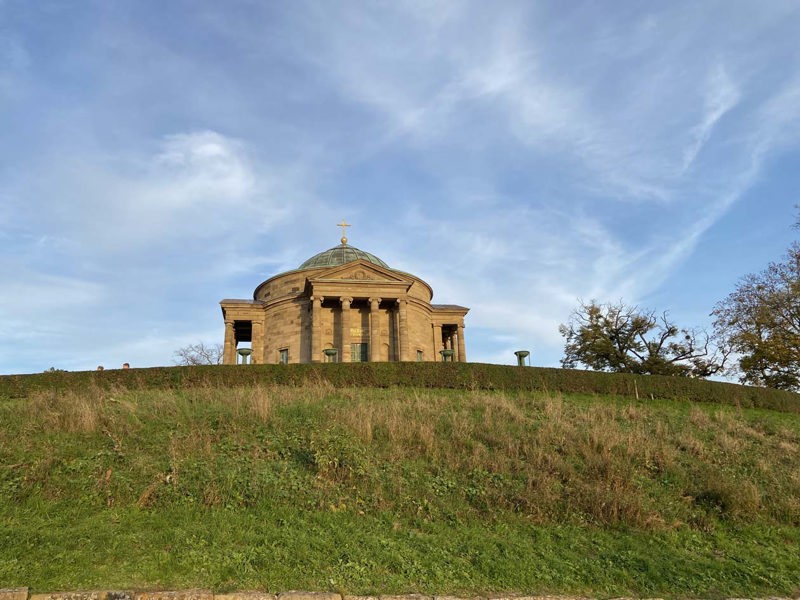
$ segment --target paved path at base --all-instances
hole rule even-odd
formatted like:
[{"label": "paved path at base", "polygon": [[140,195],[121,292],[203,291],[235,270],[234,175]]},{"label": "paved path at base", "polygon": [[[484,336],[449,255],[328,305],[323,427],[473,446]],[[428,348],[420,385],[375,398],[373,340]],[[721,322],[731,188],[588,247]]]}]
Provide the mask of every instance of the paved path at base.
[{"label": "paved path at base", "polygon": [[[464,598],[449,596],[431,596],[418,594],[396,595],[355,596],[326,592],[288,591],[275,594],[256,592],[237,592],[217,594],[207,590],[150,591],[106,590],[39,593],[29,593],[29,588],[0,589],[0,600],[596,600],[588,597],[574,596],[487,596]],[[799,596],[795,598],[783,597],[773,597],[757,599],[730,598],[726,600],[800,600]],[[661,600],[656,598],[645,599],[619,598],[613,600]]]}]

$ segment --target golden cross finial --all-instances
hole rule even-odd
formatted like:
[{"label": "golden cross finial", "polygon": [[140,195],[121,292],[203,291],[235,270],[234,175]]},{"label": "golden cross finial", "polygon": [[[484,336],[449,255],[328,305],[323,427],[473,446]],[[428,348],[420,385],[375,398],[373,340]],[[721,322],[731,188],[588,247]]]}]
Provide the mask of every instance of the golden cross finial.
[{"label": "golden cross finial", "polygon": [[346,220],[343,219],[341,223],[336,224],[342,228],[342,234],[341,243],[343,244],[347,244],[346,229],[346,228],[351,226],[352,225],[346,223]]}]

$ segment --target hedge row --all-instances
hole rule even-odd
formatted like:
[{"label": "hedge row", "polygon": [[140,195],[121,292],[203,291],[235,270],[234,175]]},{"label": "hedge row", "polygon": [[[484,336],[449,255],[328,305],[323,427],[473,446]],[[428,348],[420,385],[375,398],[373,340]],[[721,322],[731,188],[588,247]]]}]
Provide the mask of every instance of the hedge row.
[{"label": "hedge row", "polygon": [[336,387],[380,387],[399,386],[460,389],[491,389],[511,391],[539,391],[573,393],[606,394],[642,398],[677,399],[763,408],[800,413],[800,395],[784,391],[678,377],[642,376],[575,370],[468,363],[370,363],[340,364],[167,367],[79,372],[47,372],[39,374],[0,376],[0,398],[21,398],[37,390],[75,391],[95,387],[107,389],[140,389],[247,386],[259,383],[301,386],[311,383],[325,382]]}]

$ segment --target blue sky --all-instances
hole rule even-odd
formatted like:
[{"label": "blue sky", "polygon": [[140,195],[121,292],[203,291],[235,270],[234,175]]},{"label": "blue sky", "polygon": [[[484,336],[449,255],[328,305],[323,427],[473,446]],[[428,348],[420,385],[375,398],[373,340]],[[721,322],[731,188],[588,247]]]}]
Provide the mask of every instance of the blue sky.
[{"label": "blue sky", "polygon": [[220,342],[224,332],[218,300],[250,297],[256,284],[338,243],[340,219],[351,222],[350,243],[430,282],[437,302],[468,305],[467,350],[470,361],[512,363],[514,349],[531,349],[533,364],[556,366],[564,345],[557,329],[580,299],[620,300],[666,311],[682,326],[709,325],[709,313],[743,275],[779,258],[798,232],[791,230],[800,196],[800,1],[532,2],[161,1],[0,0],[0,373],[37,372],[53,366],[70,370],[173,364],[173,350],[194,341]]}]

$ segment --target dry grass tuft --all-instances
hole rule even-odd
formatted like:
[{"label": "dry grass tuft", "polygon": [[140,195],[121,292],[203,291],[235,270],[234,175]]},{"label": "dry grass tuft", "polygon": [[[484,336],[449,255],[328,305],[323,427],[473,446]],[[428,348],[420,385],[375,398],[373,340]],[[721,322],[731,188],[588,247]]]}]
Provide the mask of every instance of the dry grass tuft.
[{"label": "dry grass tuft", "polygon": [[[559,394],[411,389],[334,389],[325,381],[316,381],[303,388],[269,384],[235,388],[198,387],[188,390],[39,392],[18,405],[17,424],[32,439],[45,439],[56,445],[39,444],[39,459],[26,462],[19,493],[38,485],[47,496],[60,497],[68,483],[52,483],[64,457],[52,432],[82,436],[92,434],[103,450],[85,462],[96,493],[104,502],[149,507],[182,496],[208,507],[261,501],[287,474],[301,494],[321,494],[319,502],[333,505],[361,503],[382,510],[413,510],[415,515],[433,515],[451,510],[447,503],[455,498],[457,510],[490,515],[499,510],[511,510],[539,523],[574,521],[658,529],[685,522],[708,528],[715,518],[749,518],[760,515],[800,523],[800,479],[783,475],[796,463],[800,449],[800,431],[791,423],[740,410],[690,406],[676,408],[626,401],[564,397]],[[309,472],[314,479],[308,490],[303,482]],[[428,490],[432,478],[439,487]],[[0,451],[9,452],[0,439]]]},{"label": "dry grass tuft", "polygon": [[63,393],[54,390],[38,391],[31,395],[27,402],[23,404],[23,418],[28,425],[38,430],[43,430],[70,433],[88,433],[98,431],[102,422],[101,416],[105,409],[109,399],[109,393],[96,387],[84,393],[67,392]]},{"label": "dry grass tuft", "polygon": [[693,406],[690,411],[689,418],[690,423],[698,428],[707,428],[712,424],[713,420],[707,411],[695,406]]},{"label": "dry grass tuft", "polygon": [[726,432],[722,432],[716,438],[716,443],[721,451],[727,454],[734,454],[740,452],[747,444],[743,438],[732,435]]},{"label": "dry grass tuft", "polygon": [[704,442],[696,437],[693,432],[685,432],[679,436],[676,441],[678,449],[687,453],[699,459],[704,459],[706,456],[706,448]]}]

